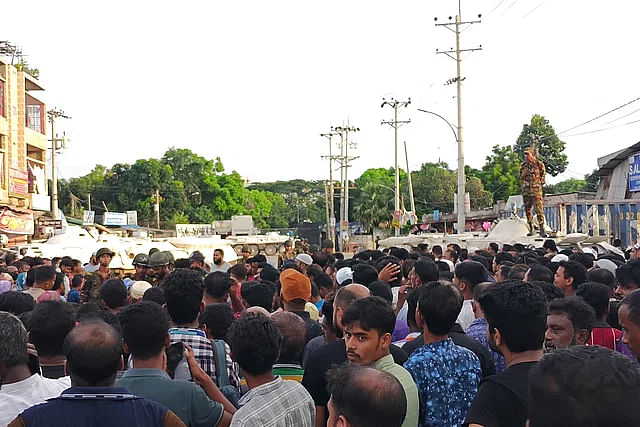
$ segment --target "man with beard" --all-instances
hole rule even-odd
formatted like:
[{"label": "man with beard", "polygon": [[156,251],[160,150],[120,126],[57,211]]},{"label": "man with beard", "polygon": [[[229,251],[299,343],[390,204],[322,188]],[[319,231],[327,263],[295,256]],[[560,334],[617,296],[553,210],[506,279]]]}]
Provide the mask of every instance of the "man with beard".
[{"label": "man with beard", "polygon": [[156,252],[149,257],[149,266],[152,271],[152,275],[155,279],[154,286],[160,286],[161,284],[173,269],[173,263],[174,261],[173,256],[170,252],[166,251],[162,251],[160,252]]},{"label": "man with beard", "polygon": [[221,248],[214,249],[213,258],[213,266],[211,266],[211,272],[219,271],[225,273],[231,268],[230,264],[224,261],[224,252]]},{"label": "man with beard", "polygon": [[116,277],[109,268],[109,265],[114,254],[109,248],[101,248],[96,252],[96,256],[99,266],[97,270],[89,275],[82,290],[83,294],[83,302],[89,302],[100,303],[100,288],[105,281]]},{"label": "man with beard", "polygon": [[571,345],[585,345],[589,340],[596,319],[594,309],[580,297],[575,296],[556,299],[550,302],[546,323],[547,327],[545,334],[545,353],[560,349],[565,348]]},{"label": "man with beard", "polygon": [[398,379],[403,388],[407,403],[406,415],[402,427],[417,426],[420,406],[417,387],[410,373],[401,366],[395,363],[390,352],[391,336],[395,323],[395,316],[391,305],[380,297],[372,296],[357,300],[346,309],[342,320],[344,327],[344,338],[347,351],[347,358],[352,363],[360,365],[371,365],[377,369],[388,373]]},{"label": "man with beard", "polygon": [[547,305],[544,293],[532,284],[515,281],[491,287],[478,299],[485,316],[490,347],[504,356],[507,367],[506,371],[486,378],[482,383],[468,413],[465,424],[473,427],[484,426],[523,426],[527,420],[529,376],[529,371],[543,355],[542,348],[546,325]]},{"label": "man with beard", "polygon": [[133,277],[133,281],[146,281],[148,276],[149,269],[148,265],[149,259],[148,255],[144,253],[138,253],[134,258],[132,263],[135,269],[135,273]]}]

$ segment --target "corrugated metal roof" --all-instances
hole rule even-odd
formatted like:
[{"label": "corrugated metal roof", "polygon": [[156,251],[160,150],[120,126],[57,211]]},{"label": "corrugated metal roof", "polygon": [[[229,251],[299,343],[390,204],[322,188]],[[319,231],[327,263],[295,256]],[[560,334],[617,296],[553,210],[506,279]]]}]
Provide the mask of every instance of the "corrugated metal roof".
[{"label": "corrugated metal roof", "polygon": [[611,158],[602,166],[599,169],[595,174],[598,176],[606,176],[614,169],[623,161],[628,159],[632,155],[640,151],[640,141],[631,146],[616,153],[614,157]]}]

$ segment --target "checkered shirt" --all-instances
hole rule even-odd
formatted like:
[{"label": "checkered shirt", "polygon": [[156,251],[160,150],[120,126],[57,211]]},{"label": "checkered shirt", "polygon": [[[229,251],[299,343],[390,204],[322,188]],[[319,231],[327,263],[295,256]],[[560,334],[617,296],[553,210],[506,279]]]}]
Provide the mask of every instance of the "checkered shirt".
[{"label": "checkered shirt", "polygon": [[211,342],[202,330],[189,328],[172,328],[169,330],[171,343],[181,342],[188,345],[193,349],[195,357],[202,369],[216,382],[215,369],[215,359],[213,347]]},{"label": "checkered shirt", "polygon": [[305,388],[299,382],[284,380],[277,376],[275,380],[252,389],[239,400],[240,408],[232,417],[231,427],[315,427],[315,403]]}]

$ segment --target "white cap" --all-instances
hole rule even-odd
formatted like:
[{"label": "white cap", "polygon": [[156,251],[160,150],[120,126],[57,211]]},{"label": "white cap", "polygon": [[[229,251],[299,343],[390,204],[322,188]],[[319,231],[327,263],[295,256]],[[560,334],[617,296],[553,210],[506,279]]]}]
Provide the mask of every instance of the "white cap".
[{"label": "white cap", "polygon": [[596,265],[600,268],[608,270],[615,276],[617,267],[618,267],[614,262],[608,259],[601,259],[596,261]]},{"label": "white cap", "polygon": [[305,264],[305,265],[309,265],[313,264],[313,260],[311,256],[305,253],[304,253],[296,256],[295,260],[299,261]]},{"label": "white cap", "polygon": [[551,262],[556,262],[556,263],[569,261],[569,257],[567,255],[563,254],[556,254],[551,260]]},{"label": "white cap", "polygon": [[584,247],[583,249],[582,247],[582,252],[585,253],[590,254],[594,256],[594,258],[597,258],[597,252],[594,248],[590,247]]},{"label": "white cap", "polygon": [[152,287],[148,282],[144,281],[134,281],[130,288],[130,294],[131,298],[135,299],[139,299],[143,297],[143,296],[146,291],[147,290]]},{"label": "white cap", "polygon": [[353,273],[350,267],[344,267],[337,271],[336,276],[336,281],[338,285],[342,285],[346,280],[353,280]]}]

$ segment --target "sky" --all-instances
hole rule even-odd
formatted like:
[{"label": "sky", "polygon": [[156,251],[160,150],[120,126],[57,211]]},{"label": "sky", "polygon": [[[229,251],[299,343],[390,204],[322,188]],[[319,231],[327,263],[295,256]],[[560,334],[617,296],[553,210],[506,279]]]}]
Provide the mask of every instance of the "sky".
[{"label": "sky", "polygon": [[[327,179],[329,166],[321,157],[328,152],[328,141],[319,134],[346,123],[361,129],[351,136],[357,146],[349,177],[355,178],[368,168],[394,166],[394,130],[380,122],[392,118],[392,108],[381,108],[382,98],[411,99],[411,105],[399,111],[399,119],[412,121],[399,129],[399,142],[407,142],[410,170],[418,169],[422,163],[443,160],[453,168],[457,165],[457,144],[446,122],[416,110],[430,110],[457,124],[455,86],[444,83],[456,75],[455,61],[435,51],[455,47],[454,33],[434,24],[456,16],[457,0],[397,0],[253,1],[115,1],[106,2],[30,0],[28,9],[20,2],[3,3],[3,21],[0,38],[20,45],[30,64],[38,68],[46,91],[35,95],[49,107],[61,108],[73,119],[57,122],[72,141],[58,158],[59,176],[66,179],[88,173],[96,164],[130,163],[140,158],[159,157],[170,147],[187,148],[206,158],[220,157],[227,171],[235,170],[252,182],[296,179]],[[480,13],[482,23],[469,26],[461,34],[462,48],[482,47],[482,51],[463,54],[463,121],[466,163],[480,169],[493,145],[511,145],[534,113],[545,116],[558,133],[640,97],[639,58],[636,54],[639,27],[624,24],[623,17],[640,14],[640,2],[619,0],[462,0],[462,20],[477,20]],[[549,181],[580,177],[597,167],[596,159],[639,141],[640,123],[627,124],[640,119],[639,101],[562,135],[570,164],[565,173]]]}]

